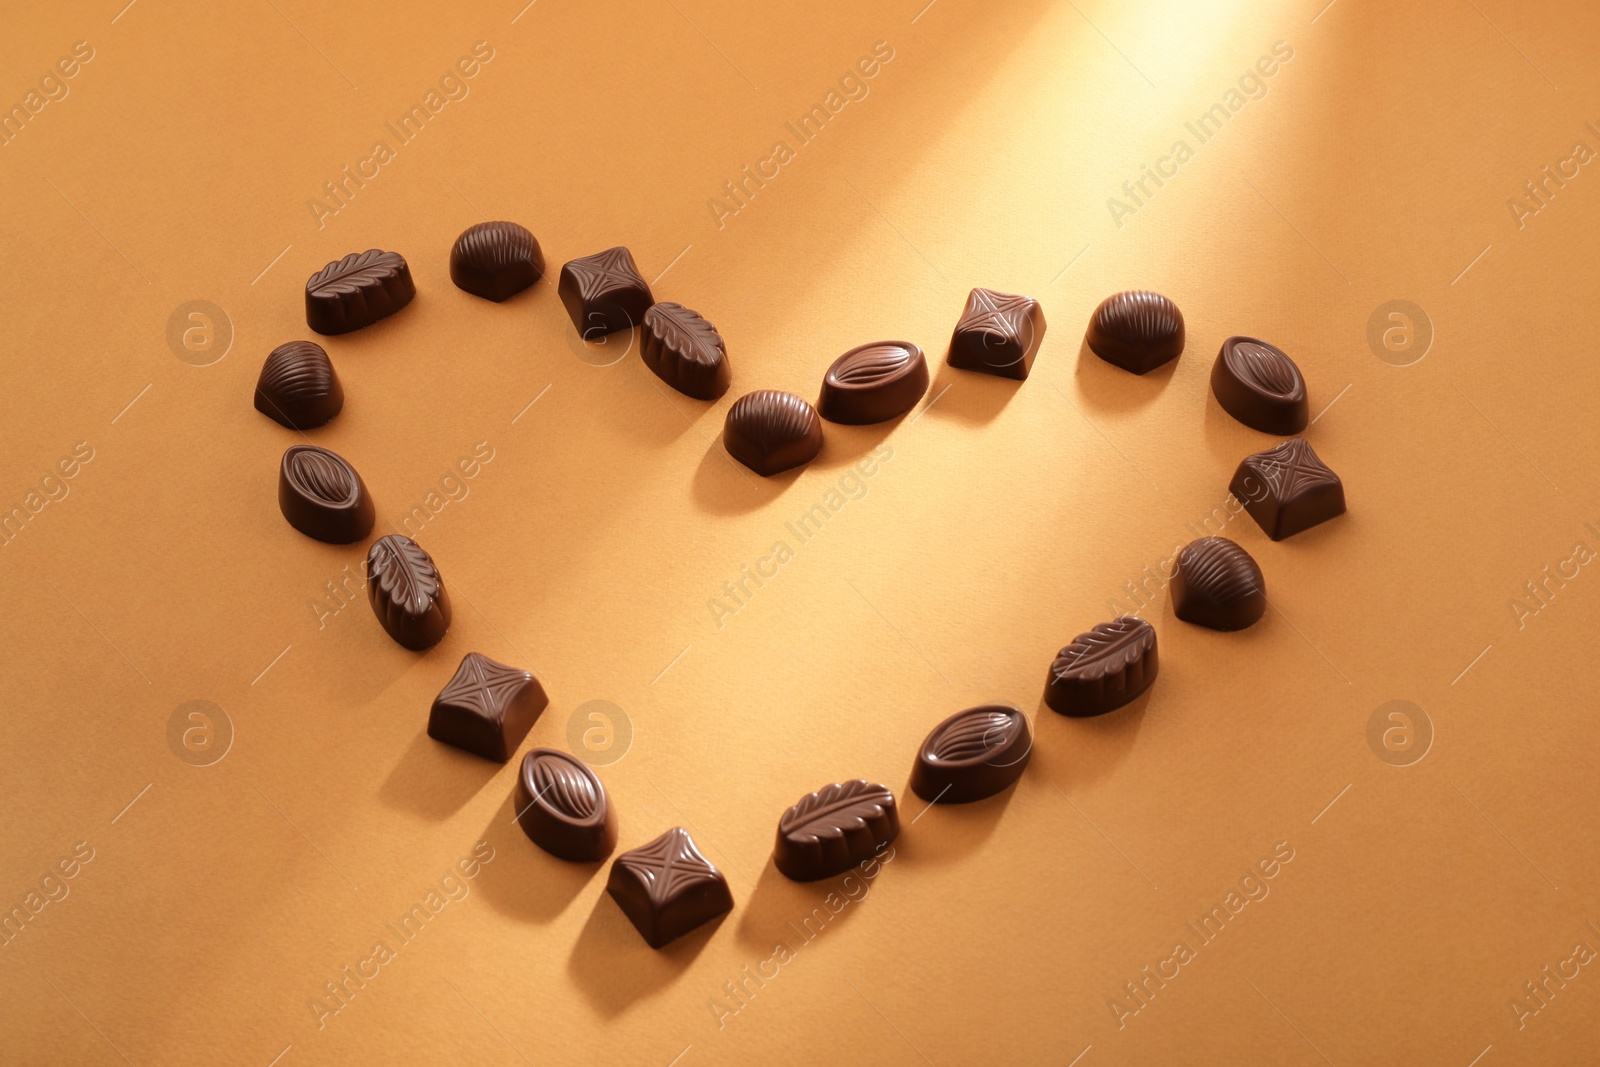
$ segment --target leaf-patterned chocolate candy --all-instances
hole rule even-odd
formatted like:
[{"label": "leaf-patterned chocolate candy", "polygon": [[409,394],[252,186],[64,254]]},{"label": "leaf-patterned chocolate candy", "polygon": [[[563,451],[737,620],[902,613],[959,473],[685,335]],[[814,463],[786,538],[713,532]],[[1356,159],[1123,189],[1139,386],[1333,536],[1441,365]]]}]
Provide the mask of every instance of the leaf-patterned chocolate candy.
[{"label": "leaf-patterned chocolate candy", "polygon": [[1131,616],[1126,616],[1101,624],[1077,637],[1056,656],[1049,671],[1045,697],[1047,705],[1060,714],[1077,717],[1096,716],[1120,708],[1142,694],[1155,681],[1158,671],[1158,651],[1155,631],[1147,621]]},{"label": "leaf-patterned chocolate candy", "polygon": [[795,881],[812,881],[837,875],[872,857],[880,847],[894,841],[899,831],[897,808],[892,792],[885,786],[859,779],[830,785],[807,795],[785,812],[778,824],[774,861],[779,871]]},{"label": "leaf-patterned chocolate candy", "polygon": [[306,535],[327,543],[346,544],[362,540],[370,533],[375,521],[375,507],[360,476],[344,458],[328,449],[307,445],[296,445],[286,450],[281,460],[278,499],[281,512],[292,526]]},{"label": "leaf-patterned chocolate candy", "polygon": [[640,347],[641,356],[646,366],[671,387],[688,396],[703,400],[715,400],[729,389],[731,374],[724,341],[713,324],[695,311],[674,302],[661,302],[651,306],[644,315]]},{"label": "leaf-patterned chocolate candy", "polygon": [[538,241],[528,229],[516,223],[505,221],[488,221],[471,226],[458,237],[451,250],[449,269],[452,282],[462,290],[495,302],[502,302],[538,282],[545,272],[545,261]]},{"label": "leaf-patterned chocolate candy", "polygon": [[1032,735],[1026,719],[1019,709],[1009,704],[990,704],[966,709],[944,720],[930,732],[921,747],[911,778],[911,789],[929,803],[963,803],[983,799],[1004,790],[1019,779],[1031,757]]},{"label": "leaf-patterned chocolate candy", "polygon": [[1216,630],[1229,631],[1244,629],[1257,621],[1265,611],[1266,599],[1264,578],[1258,565],[1245,549],[1229,539],[1218,537],[1207,537],[1189,543],[1179,554],[1174,575],[1170,584],[1174,613],[1179,619]]},{"label": "leaf-patterned chocolate candy", "polygon": [[273,349],[262,366],[254,396],[254,406],[259,411],[288,428],[302,431],[324,425],[341,411],[344,398],[342,386],[324,349],[318,344],[308,341],[292,341]]},{"label": "leaf-patterned chocolate candy", "polygon": [[606,889],[650,946],[658,948],[732,909],[733,902],[725,877],[699,852],[687,830],[676,826],[653,841],[619,856],[613,863]]},{"label": "leaf-patterned chocolate candy", "polygon": [[822,430],[817,412],[807,401],[793,393],[769,389],[747,393],[731,406],[725,420],[724,445],[733,457],[762,476],[769,476],[808,462],[817,456],[822,446]]},{"label": "leaf-patterned chocolate candy", "polygon": [[527,836],[544,850],[560,858],[575,862],[598,862],[610,854],[617,840],[616,822],[606,791],[590,767],[566,752],[545,748],[530,749],[522,760],[515,791],[516,818]]},{"label": "leaf-patterned chocolate candy", "polygon": [[537,679],[528,671],[504,665],[473,651],[464,657],[451,681],[442,689],[432,704],[427,732],[430,737],[486,758],[503,762],[511,757],[548,703],[548,697]]},{"label": "leaf-patterned chocolate candy", "polygon": [[1263,432],[1284,436],[1296,434],[1305,429],[1309,420],[1309,403],[1304,378],[1295,362],[1277,347],[1255,338],[1234,336],[1224,342],[1212,370],[1211,387],[1221,407],[1241,423]]},{"label": "leaf-patterned chocolate candy", "polygon": [[917,345],[902,341],[882,341],[856,347],[838,358],[826,372],[817,408],[821,417],[836,423],[859,425],[883,422],[901,415],[916,404],[929,386],[929,374],[924,354]]},{"label": "leaf-patterned chocolate candy", "polygon": [[327,336],[354,331],[395,313],[409,303],[415,295],[414,282],[404,257],[394,252],[370,249],[330,263],[308,279],[305,289],[307,323],[312,330]]},{"label": "leaf-patterned chocolate candy", "polygon": [[367,588],[371,605],[382,626],[396,642],[411,650],[421,651],[431,647],[444,637],[452,617],[450,601],[438,570],[428,553],[404,535],[387,535],[372,544],[367,559]]}]

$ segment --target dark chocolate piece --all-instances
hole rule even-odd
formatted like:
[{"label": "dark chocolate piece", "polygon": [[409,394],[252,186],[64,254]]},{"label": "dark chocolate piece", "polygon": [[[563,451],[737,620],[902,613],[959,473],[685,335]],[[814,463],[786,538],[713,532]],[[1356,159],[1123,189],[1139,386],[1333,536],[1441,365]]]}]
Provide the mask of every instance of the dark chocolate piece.
[{"label": "dark chocolate piece", "polygon": [[402,309],[415,297],[415,286],[405,259],[398,253],[371,249],[330,263],[308,279],[305,288],[306,318],[311,330],[326,335],[342,334],[365,327]]},{"label": "dark chocolate piece", "polygon": [[545,261],[539,243],[529,230],[518,224],[506,221],[489,221],[469,227],[457,239],[450,254],[450,275],[453,282],[464,291],[495,302],[501,302],[535,284],[545,273]]},{"label": "dark chocolate piece", "polygon": [[431,557],[412,540],[402,535],[386,535],[371,545],[367,560],[367,589],[373,610],[383,627],[396,642],[411,650],[421,651],[431,647],[444,637],[452,618],[451,604],[440,575]]},{"label": "dark chocolate piece", "polygon": [[837,423],[856,425],[879,423],[897,417],[912,408],[927,390],[929,373],[923,352],[917,345],[901,341],[882,341],[853,348],[837,359],[827,370],[817,408],[821,417]]},{"label": "dark chocolate piece", "polygon": [[955,329],[947,359],[950,366],[1020,380],[1027,378],[1046,329],[1046,325],[1041,306],[1032,298],[977,288],[971,291],[965,310]]},{"label": "dark chocolate piece", "polygon": [[673,827],[652,842],[618,856],[611,868],[606,889],[650,946],[658,948],[732,909],[733,901],[725,877],[698,850],[685,828]]},{"label": "dark chocolate piece", "polygon": [[332,544],[347,544],[362,540],[370,533],[375,521],[375,507],[360,476],[344,458],[327,449],[309,445],[295,445],[286,450],[281,460],[278,499],[281,511],[291,526],[310,537]]},{"label": "dark chocolate piece", "polygon": [[1107,362],[1141,376],[1177,358],[1185,346],[1185,323],[1180,310],[1172,300],[1156,292],[1137,290],[1117,293],[1102,302],[1092,316],[1086,335],[1087,344],[1094,353]]},{"label": "dark chocolate piece", "polygon": [[522,760],[515,790],[516,818],[527,836],[542,849],[560,858],[575,862],[597,862],[607,857],[615,847],[617,836],[616,820],[601,782],[587,764],[564,752],[543,747],[530,750]]},{"label": "dark chocolate piece", "polygon": [[1286,436],[1299,433],[1306,428],[1309,418],[1308,400],[1304,378],[1292,359],[1275,346],[1254,338],[1236,336],[1228,338],[1223,344],[1211,373],[1211,388],[1220,405],[1238,421],[1259,431]]},{"label": "dark chocolate piece", "polygon": [[318,344],[308,341],[291,341],[273,350],[264,362],[255,391],[254,404],[256,409],[287,428],[301,431],[324,425],[341,411],[344,398],[342,386],[324,349]]},{"label": "dark chocolate piece", "polygon": [[932,803],[964,803],[982,799],[1002,791],[1019,779],[1031,757],[1032,735],[1026,719],[1019,709],[1009,704],[990,704],[967,709],[944,720],[931,731],[921,746],[909,785],[918,796]]},{"label": "dark chocolate piece", "polygon": [[1081,634],[1059,652],[1050,667],[1045,696],[1046,704],[1060,714],[1076,717],[1096,716],[1118,709],[1136,698],[1152,685],[1158,674],[1158,651],[1155,631],[1147,621],[1132,616],[1124,616]]},{"label": "dark chocolate piece", "polygon": [[806,463],[818,455],[822,444],[821,424],[816,410],[799,395],[779,390],[760,390],[744,395],[731,406],[725,420],[724,445],[732,456],[761,476],[769,476]]},{"label": "dark chocolate piece", "polygon": [[543,688],[530,672],[502,664],[476,652],[467,653],[453,677],[438,694],[432,704],[427,730],[430,737],[488,759],[504,762],[512,756],[549,701]]},{"label": "dark chocolate piece", "polygon": [[778,824],[774,861],[779,871],[795,881],[813,881],[837,875],[872,857],[880,847],[894,840],[900,831],[896,802],[889,787],[859,779],[827,786],[802,798],[785,812]]},{"label": "dark chocolate piece", "polygon": [[1265,582],[1259,566],[1246,550],[1231,540],[1219,537],[1207,537],[1191,542],[1179,554],[1174,574],[1170,584],[1174,614],[1180,619],[1216,630],[1229,631],[1244,629],[1259,620],[1266,608]]},{"label": "dark chocolate piece", "polygon": [[729,389],[731,374],[724,341],[713,324],[693,310],[672,302],[661,302],[651,306],[644,314],[640,348],[641,356],[647,367],[673,388],[686,395],[700,400],[715,400]]},{"label": "dark chocolate piece", "polygon": [[654,301],[648,284],[642,277],[628,249],[618,246],[593,255],[568,262],[563,267],[559,278],[558,293],[579,335],[586,340],[639,325]]},{"label": "dark chocolate piece", "polygon": [[1272,540],[1279,541],[1344,513],[1346,509],[1343,486],[1339,477],[1323,463],[1304,439],[1296,436],[1274,448],[1245,458],[1240,464],[1230,484],[1230,490]]}]

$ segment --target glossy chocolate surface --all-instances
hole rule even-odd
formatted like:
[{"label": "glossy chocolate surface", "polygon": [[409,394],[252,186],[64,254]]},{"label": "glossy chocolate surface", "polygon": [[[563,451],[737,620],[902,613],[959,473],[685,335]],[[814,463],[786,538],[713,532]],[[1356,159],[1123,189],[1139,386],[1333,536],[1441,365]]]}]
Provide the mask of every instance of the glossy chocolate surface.
[{"label": "glossy chocolate surface", "polygon": [[264,363],[255,389],[254,404],[256,409],[287,428],[303,431],[326,424],[342,410],[344,392],[330,360],[322,346],[310,341],[292,341],[273,349]]},{"label": "glossy chocolate surface", "polygon": [[527,836],[544,851],[571,862],[599,862],[613,851],[617,838],[616,820],[605,789],[591,768],[568,753],[546,748],[534,748],[525,755],[520,766],[514,797],[516,818]]},{"label": "glossy chocolate surface", "polygon": [[1305,382],[1300,370],[1289,356],[1274,346],[1253,337],[1229,337],[1222,346],[1211,375],[1211,388],[1220,405],[1239,422],[1263,432],[1285,436],[1300,433],[1309,422],[1309,406]]},{"label": "glossy chocolate surface", "polygon": [[455,674],[433,701],[427,729],[428,736],[490,760],[504,762],[512,756],[549,701],[544,689],[530,672],[508,666],[472,651],[463,658]]},{"label": "glossy chocolate surface", "polygon": [[725,877],[700,852],[685,829],[675,826],[652,842],[618,856],[611,868],[606,890],[650,946],[658,948],[731,910],[733,902]]},{"label": "glossy chocolate surface", "polygon": [[1092,317],[1086,334],[1086,342],[1093,352],[1107,362],[1141,376],[1177,358],[1185,346],[1185,323],[1180,310],[1172,300],[1158,293],[1140,290],[1119,292],[1101,302]]},{"label": "glossy chocolate surface", "polygon": [[1282,540],[1344,513],[1346,509],[1343,485],[1338,475],[1325,465],[1303,438],[1295,437],[1269,450],[1248,457],[1241,462],[1230,484],[1230,490],[1273,541]]},{"label": "glossy chocolate surface", "polygon": [[281,460],[278,499],[282,514],[293,527],[306,535],[327,543],[346,544],[362,540],[370,533],[375,521],[375,507],[360,476],[344,458],[327,449],[309,445],[295,445],[286,450]]},{"label": "glossy chocolate surface", "polygon": [[1231,540],[1219,537],[1208,537],[1191,542],[1180,552],[1170,586],[1174,613],[1180,619],[1216,630],[1229,631],[1244,629],[1259,620],[1266,608],[1265,582],[1260,568],[1246,550]]},{"label": "glossy chocolate surface", "polygon": [[840,874],[875,855],[880,847],[894,840],[900,829],[895,799],[888,787],[859,779],[827,786],[804,797],[784,813],[778,824],[774,861],[779,871],[794,881],[813,881]]},{"label": "glossy chocolate surface", "polygon": [[822,418],[836,423],[857,425],[878,423],[897,417],[912,408],[926,391],[929,383],[929,372],[924,354],[918,346],[905,341],[880,341],[856,347],[839,357],[826,372],[817,410]]},{"label": "glossy chocolate surface", "polygon": [[649,288],[627,248],[620,246],[565,263],[560,273],[558,293],[579,335],[586,340],[639,325],[654,301]]},{"label": "glossy chocolate surface", "polygon": [[395,641],[408,649],[420,651],[431,647],[444,637],[452,617],[451,604],[438,570],[429,554],[409,538],[402,535],[386,535],[372,544],[367,559],[367,586],[369,601],[380,623]]},{"label": "glossy chocolate surface", "polygon": [[505,221],[490,221],[471,226],[459,236],[452,248],[449,267],[452,281],[462,290],[495,302],[501,302],[535,284],[545,273],[545,261],[539,243],[530,231],[517,223]]},{"label": "glossy chocolate surface", "polygon": [[769,476],[806,463],[818,456],[822,445],[822,430],[818,413],[809,403],[796,394],[777,390],[759,390],[743,396],[732,405],[725,418],[724,445],[733,457],[762,476]]},{"label": "glossy chocolate surface", "polygon": [[1153,627],[1145,620],[1130,616],[1124,616],[1081,634],[1059,652],[1050,667],[1045,696],[1047,705],[1060,714],[1076,717],[1096,716],[1118,709],[1138,697],[1154,683],[1159,669],[1157,641]]},{"label": "glossy chocolate surface", "polygon": [[674,389],[696,399],[713,400],[722,396],[729,388],[731,376],[724,340],[713,325],[696,311],[671,301],[653,304],[645,313],[640,340],[641,357],[648,368]]},{"label": "glossy chocolate surface", "polygon": [[305,288],[306,317],[310,329],[325,335],[343,334],[367,326],[400,310],[415,297],[415,286],[406,260],[399,253],[372,249],[330,263],[308,279]]},{"label": "glossy chocolate surface", "polygon": [[947,359],[950,366],[1018,380],[1026,379],[1045,333],[1046,325],[1041,306],[1033,298],[977,288],[971,291],[964,311],[954,331]]},{"label": "glossy chocolate surface", "polygon": [[1031,758],[1032,736],[1026,718],[1018,708],[1007,704],[989,704],[966,709],[944,720],[930,732],[920,748],[910,781],[913,792],[931,803],[964,803],[983,799],[1004,790],[1019,779]]}]

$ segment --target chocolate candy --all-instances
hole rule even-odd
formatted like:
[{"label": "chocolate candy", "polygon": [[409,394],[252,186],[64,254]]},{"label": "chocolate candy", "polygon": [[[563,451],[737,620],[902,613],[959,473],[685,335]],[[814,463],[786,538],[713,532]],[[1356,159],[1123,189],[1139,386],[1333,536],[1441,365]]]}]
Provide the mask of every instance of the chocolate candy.
[{"label": "chocolate candy", "polygon": [[642,277],[628,249],[618,246],[593,255],[568,262],[562,267],[558,287],[559,295],[581,337],[590,339],[638,325],[653,302],[649,286]]},{"label": "chocolate candy", "polygon": [[611,868],[606,889],[650,946],[658,948],[732,909],[733,902],[725,877],[699,852],[686,829],[676,826],[648,844],[618,856]]},{"label": "chocolate candy", "polygon": [[506,221],[490,221],[469,227],[457,239],[450,254],[450,277],[461,290],[500,303],[534,284],[544,275],[545,261],[539,243],[529,230],[518,224]]},{"label": "chocolate candy", "polygon": [[490,760],[504,762],[510,758],[549,702],[541,684],[527,671],[502,664],[476,652],[469,652],[462,660],[454,676],[433,700],[427,730],[428,736]]},{"label": "chocolate candy", "polygon": [[286,450],[281,460],[278,499],[281,512],[292,527],[311,537],[331,544],[346,544],[362,540],[370,533],[375,521],[374,505],[360,476],[344,458],[325,448],[307,445],[295,445]]},{"label": "chocolate candy", "polygon": [[859,779],[827,786],[802,798],[785,812],[778,824],[774,861],[779,871],[795,881],[813,881],[840,874],[874,855],[881,846],[893,841],[900,831],[897,809],[893,794],[886,786]]},{"label": "chocolate candy", "polygon": [[565,752],[544,748],[531,749],[522,759],[515,790],[516,818],[527,836],[542,849],[560,858],[575,862],[600,862],[613,851],[617,837],[616,820],[601,782],[586,764]]},{"label": "chocolate candy", "polygon": [[1158,673],[1157,635],[1149,623],[1136,617],[1124,616],[1081,634],[1059,652],[1049,669],[1045,697],[1047,705],[1060,714],[1076,717],[1101,715],[1121,707],[1138,697],[1154,683]]},{"label": "chocolate candy", "polygon": [[1136,374],[1142,375],[1177,358],[1185,346],[1185,324],[1180,310],[1170,298],[1151,291],[1124,291],[1107,298],[1098,307],[1091,318],[1085,340],[1093,352],[1107,362]]},{"label": "chocolate candy", "polygon": [[1295,437],[1269,450],[1248,457],[1241,462],[1230,484],[1230,490],[1272,540],[1279,541],[1344,513],[1346,509],[1341,479],[1323,463],[1304,439]]},{"label": "chocolate candy", "polygon": [[967,709],[944,720],[931,731],[921,746],[909,785],[918,796],[932,803],[964,803],[983,799],[1004,790],[1019,779],[1031,757],[1032,735],[1026,719],[1019,709],[1009,704],[990,704]]},{"label": "chocolate candy", "polygon": [[1254,338],[1236,336],[1228,338],[1223,344],[1211,374],[1211,388],[1220,405],[1239,422],[1263,432],[1281,435],[1297,434],[1306,428],[1310,416],[1304,378],[1292,359],[1275,346]]},{"label": "chocolate candy", "polygon": [[856,425],[878,423],[897,417],[912,408],[927,390],[929,374],[924,354],[917,345],[901,341],[882,341],[855,347],[840,357],[827,370],[817,408],[822,418],[838,423]]},{"label": "chocolate candy", "polygon": [[386,535],[372,544],[367,559],[367,588],[371,605],[380,623],[396,642],[413,651],[426,650],[443,638],[452,618],[451,605],[441,577],[431,557],[412,540],[402,535]]},{"label": "chocolate candy", "polygon": [[816,410],[799,395],[779,390],[759,390],[747,394],[735,402],[729,410],[725,420],[724,445],[733,457],[762,476],[769,476],[808,462],[819,454],[822,443],[821,423]]},{"label": "chocolate candy", "polygon": [[1046,325],[1040,304],[1032,298],[977,288],[971,291],[965,310],[955,329],[947,359],[950,366],[1018,380],[1026,379],[1045,332]]},{"label": "chocolate candy", "polygon": [[1170,584],[1174,613],[1180,619],[1217,630],[1232,631],[1249,627],[1261,617],[1266,607],[1265,582],[1259,567],[1247,551],[1231,540],[1219,537],[1208,537],[1191,542],[1179,554],[1174,575]]},{"label": "chocolate candy", "polygon": [[291,341],[273,350],[263,365],[254,394],[254,407],[287,428],[301,431],[324,425],[341,411],[344,398],[342,386],[326,353],[320,345],[307,341]]},{"label": "chocolate candy", "polygon": [[400,310],[415,297],[415,287],[406,260],[398,253],[371,249],[330,263],[308,279],[305,288],[306,318],[311,329],[325,335],[343,334],[367,326]]},{"label": "chocolate candy", "polygon": [[674,389],[696,399],[713,400],[722,396],[729,388],[731,375],[723,339],[712,324],[695,311],[673,302],[661,302],[651,306],[644,314],[640,348],[641,356],[647,367]]}]

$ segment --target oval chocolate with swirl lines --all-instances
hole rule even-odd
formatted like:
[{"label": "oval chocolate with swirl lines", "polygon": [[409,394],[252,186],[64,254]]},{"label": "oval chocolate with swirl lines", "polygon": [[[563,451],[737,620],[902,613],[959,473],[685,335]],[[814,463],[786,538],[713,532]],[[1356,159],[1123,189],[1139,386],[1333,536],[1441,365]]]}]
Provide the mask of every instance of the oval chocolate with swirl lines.
[{"label": "oval chocolate with swirl lines", "polygon": [[697,312],[674,302],[658,302],[644,313],[639,354],[648,368],[666,383],[685,395],[701,400],[713,400],[721,397],[729,388],[731,376],[724,340],[713,325]]},{"label": "oval chocolate with swirl lines", "polygon": [[541,848],[557,857],[575,862],[597,862],[609,856],[617,841],[616,821],[603,786],[589,766],[565,752],[539,747],[528,752],[521,763],[515,790],[516,818],[527,836]]},{"label": "oval chocolate with swirl lines", "polygon": [[516,223],[505,221],[488,221],[471,226],[458,237],[451,251],[449,265],[451,280],[463,291],[500,303],[535,284],[545,273],[545,261],[538,241],[528,229]]},{"label": "oval chocolate with swirl lines", "polygon": [[372,544],[367,557],[367,587],[370,603],[380,623],[396,642],[411,650],[421,651],[431,647],[442,639],[452,619],[451,604],[438,570],[429,554],[404,535],[386,535]]},{"label": "oval chocolate with swirl lines", "polygon": [[301,431],[324,425],[341,411],[344,398],[342,386],[325,351],[320,345],[309,341],[291,341],[274,349],[263,364],[254,395],[254,407],[287,428]]},{"label": "oval chocolate with swirl lines", "polygon": [[924,354],[918,346],[905,341],[882,341],[855,347],[840,357],[827,370],[817,408],[822,418],[837,423],[859,425],[883,422],[901,415],[916,404],[929,386],[929,374]]},{"label": "oval chocolate with swirl lines", "polygon": [[1231,540],[1219,537],[1208,537],[1191,542],[1179,554],[1174,574],[1170,584],[1174,614],[1180,619],[1216,630],[1229,631],[1244,629],[1259,620],[1266,608],[1265,582],[1259,566],[1246,550]]},{"label": "oval chocolate with swirl lines", "polygon": [[768,389],[748,393],[733,404],[725,418],[724,445],[733,457],[762,476],[769,476],[806,463],[818,455],[822,444],[822,431],[817,411],[804,399],[793,393]]},{"label": "oval chocolate with swirl lines", "polygon": [[1093,314],[1086,335],[1086,342],[1091,350],[1103,360],[1133,373],[1142,375],[1177,358],[1185,346],[1185,323],[1180,310],[1172,300],[1161,294],[1150,291],[1136,290],[1117,293],[1105,299]]},{"label": "oval chocolate with swirl lines", "polygon": [[943,721],[930,732],[920,749],[909,785],[918,796],[932,803],[963,803],[983,799],[1004,790],[1019,779],[1031,757],[1032,737],[1026,718],[1018,708],[1007,704],[990,704],[967,709]]},{"label": "oval chocolate with swirl lines", "polygon": [[795,881],[812,881],[840,874],[873,857],[881,848],[894,840],[900,829],[895,799],[888,787],[860,779],[831,784],[802,798],[780,817],[773,860],[780,872]]},{"label": "oval chocolate with swirl lines", "polygon": [[345,544],[362,540],[370,533],[375,521],[375,507],[360,476],[344,458],[325,448],[298,444],[285,451],[280,466],[278,501],[285,519],[300,532],[326,543]]},{"label": "oval chocolate with swirl lines", "polygon": [[1277,347],[1254,338],[1237,336],[1228,338],[1223,344],[1211,374],[1212,390],[1222,408],[1243,424],[1263,432],[1286,436],[1296,434],[1305,429],[1309,420],[1309,405],[1304,378],[1294,361]]},{"label": "oval chocolate with swirl lines", "polygon": [[1076,717],[1096,716],[1120,708],[1140,695],[1155,681],[1158,671],[1158,656],[1155,630],[1147,621],[1131,616],[1124,616],[1081,634],[1060,651],[1052,663],[1047,681],[1045,698],[1047,705],[1060,714]]}]

